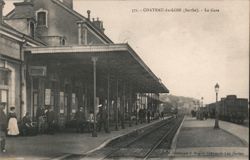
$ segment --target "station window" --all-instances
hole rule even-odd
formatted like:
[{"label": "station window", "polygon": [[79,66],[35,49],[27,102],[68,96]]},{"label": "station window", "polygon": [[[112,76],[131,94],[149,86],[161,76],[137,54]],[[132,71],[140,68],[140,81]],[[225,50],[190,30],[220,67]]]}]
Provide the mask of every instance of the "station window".
[{"label": "station window", "polygon": [[4,68],[1,68],[0,66],[0,85],[8,85],[9,76],[9,72]]},{"label": "station window", "polygon": [[30,36],[34,38],[35,36],[35,27],[33,22],[30,22]]},{"label": "station window", "polygon": [[36,12],[37,24],[39,26],[48,26],[47,23],[47,19],[48,11],[46,10],[41,9]]}]

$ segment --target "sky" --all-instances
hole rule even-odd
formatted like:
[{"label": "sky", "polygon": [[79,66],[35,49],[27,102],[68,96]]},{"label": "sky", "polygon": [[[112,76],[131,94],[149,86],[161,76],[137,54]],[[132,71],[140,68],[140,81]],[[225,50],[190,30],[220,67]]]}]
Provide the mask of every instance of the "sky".
[{"label": "sky", "polygon": [[[175,1],[171,0],[142,0],[138,1],[132,0],[124,0],[120,1],[116,0],[74,0],[74,9],[78,12],[87,17],[87,10],[91,10],[91,18],[98,18],[103,21],[106,35],[115,43],[128,43],[151,69],[156,74],[170,91],[170,94],[181,96],[192,97],[199,99],[204,98],[204,104],[214,102],[215,100],[215,92],[214,87],[217,82],[220,85],[219,98],[234,94],[241,98],[249,98],[249,0],[199,0],[179,0]],[[6,4],[4,9],[4,13],[8,13],[13,6],[13,0],[5,0]],[[167,12],[166,9],[181,9],[181,12]],[[184,13],[185,8],[191,11]],[[151,11],[156,7],[159,11]],[[213,10],[219,10],[219,12],[210,12]],[[205,8],[210,11],[205,13]]]}]

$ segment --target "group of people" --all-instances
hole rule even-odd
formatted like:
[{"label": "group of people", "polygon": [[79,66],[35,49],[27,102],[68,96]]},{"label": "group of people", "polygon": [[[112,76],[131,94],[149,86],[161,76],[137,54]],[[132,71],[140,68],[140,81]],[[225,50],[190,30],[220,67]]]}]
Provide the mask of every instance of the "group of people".
[{"label": "group of people", "polygon": [[147,118],[147,122],[150,123],[150,120],[151,114],[150,110],[146,110],[144,107],[143,109],[139,109],[138,115],[139,113],[139,119],[140,123],[142,123],[146,121],[146,116]]},{"label": "group of people", "polygon": [[21,124],[21,131],[22,135],[27,136],[31,135],[35,135],[39,133],[43,133],[54,134],[56,118],[56,115],[51,106],[46,106],[46,108],[39,107],[37,110],[36,115],[36,122],[33,122],[28,111],[22,119]]},{"label": "group of people", "polygon": [[35,122],[34,124],[32,120],[29,112],[26,112],[25,116],[22,118],[21,124],[20,128],[21,126],[21,134],[24,136],[31,135],[35,135],[36,133],[36,127]]},{"label": "group of people", "polygon": [[48,105],[44,108],[40,106],[37,110],[36,114],[37,130],[38,133],[43,133],[54,134],[56,125],[56,114],[51,106]]},{"label": "group of people", "polygon": [[[76,132],[78,133],[82,133],[87,129],[89,131],[93,129],[94,120],[93,119],[94,117],[93,113],[91,113],[89,119],[87,120],[85,116],[85,111],[84,113],[83,107],[80,107],[77,111],[74,116],[74,119],[76,123]],[[108,123],[107,125],[108,114],[105,107],[101,105],[97,108],[99,108],[98,112],[96,116],[97,126],[97,130],[100,132],[104,127],[104,130],[107,134],[108,130]]]},{"label": "group of people", "polygon": [[[17,118],[17,116],[15,112],[15,107],[10,107],[10,110],[7,116],[4,111],[5,107],[5,103],[0,103],[0,129],[1,151],[5,153],[5,144],[6,134],[12,136],[16,136],[20,134],[25,135],[23,136],[31,135],[35,135],[38,133],[45,133],[54,134],[55,128],[56,119],[56,115],[52,108],[49,106],[44,107],[46,108],[40,107],[38,107],[36,113],[36,117],[35,122],[33,122],[29,112],[27,112],[20,122],[21,123],[18,123]],[[88,131],[92,126],[92,130],[93,128],[93,116],[91,117],[91,115],[89,121],[86,120],[84,110],[83,112],[83,107],[80,107],[78,111],[75,113],[75,117],[74,118],[76,121],[76,131],[81,133],[84,132],[84,128],[88,126]],[[96,116],[97,118],[97,129],[100,133],[103,127],[106,133],[108,133],[108,124],[107,122],[108,118],[108,114],[106,110],[105,106],[99,106],[99,110]],[[92,115],[94,114],[89,114]]]},{"label": "group of people", "polygon": [[23,135],[33,135],[37,133],[37,131],[40,132],[44,129],[44,132],[46,128],[41,129],[43,128],[41,126],[45,127],[47,123],[47,131],[50,135],[54,133],[54,128],[56,117],[54,112],[51,107],[48,106],[46,109],[40,108],[38,109],[37,116],[37,121],[38,125],[35,125],[30,116],[29,112],[26,112],[25,116],[22,119],[20,125],[18,125],[17,116],[15,112],[15,107],[10,107],[10,110],[7,116],[4,111],[5,109],[5,103],[1,102],[0,105],[0,136],[1,148],[1,152],[6,152],[5,146],[6,138],[6,134],[9,136],[17,136],[21,133]]},{"label": "group of people", "polygon": [[203,112],[199,111],[201,112],[196,113],[196,118],[200,120],[204,120],[208,119],[208,113],[207,112]]},{"label": "group of people", "polygon": [[208,112],[200,110],[196,111],[192,110],[191,113],[192,117],[195,117],[200,120],[204,120],[208,119],[209,115],[208,116]]}]

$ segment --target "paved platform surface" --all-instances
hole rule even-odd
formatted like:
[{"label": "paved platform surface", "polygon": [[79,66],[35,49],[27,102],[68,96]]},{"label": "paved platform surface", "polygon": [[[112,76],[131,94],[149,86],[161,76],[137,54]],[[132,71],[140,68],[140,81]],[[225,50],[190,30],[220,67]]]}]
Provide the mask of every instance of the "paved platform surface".
[{"label": "paved platform surface", "polygon": [[160,121],[161,120],[157,120],[150,123],[146,123],[135,125],[131,127],[126,126],[126,129],[119,129],[119,131],[111,131],[111,133],[106,133],[103,131],[98,133],[98,137],[92,137],[91,133],[81,133],[83,134],[75,133],[57,133],[53,135],[39,135],[31,137],[7,137],[6,153],[0,153],[0,159],[26,159],[58,159],[62,158],[65,156],[71,154],[83,154],[101,146],[102,145],[115,138],[123,135],[133,131],[137,129],[151,125]]},{"label": "paved platform surface", "polygon": [[217,130],[213,129],[214,123],[214,119],[209,119],[201,121],[194,118],[189,117],[185,117],[185,119],[177,136],[176,144],[175,145],[173,157],[170,159],[231,159],[248,159],[249,138],[249,128],[235,124],[222,121],[218,121],[221,129]]}]

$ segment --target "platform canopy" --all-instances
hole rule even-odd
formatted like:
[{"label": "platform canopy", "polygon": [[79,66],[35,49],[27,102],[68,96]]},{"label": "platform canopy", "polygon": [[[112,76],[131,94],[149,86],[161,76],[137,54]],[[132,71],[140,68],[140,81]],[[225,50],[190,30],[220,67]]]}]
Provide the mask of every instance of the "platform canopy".
[{"label": "platform canopy", "polygon": [[47,64],[54,65],[54,68],[58,68],[60,71],[69,76],[79,77],[92,77],[93,73],[93,66],[92,57],[97,57],[98,59],[96,64],[97,70],[97,77],[99,80],[106,77],[108,75],[110,75],[111,79],[118,79],[130,83],[135,91],[143,93],[168,93],[169,91],[161,81],[149,68],[136,53],[128,44],[110,44],[109,45],[105,45],[77,46],[70,46],[48,47],[34,47],[26,48],[25,51],[29,56],[29,60],[32,65],[42,65]]}]

